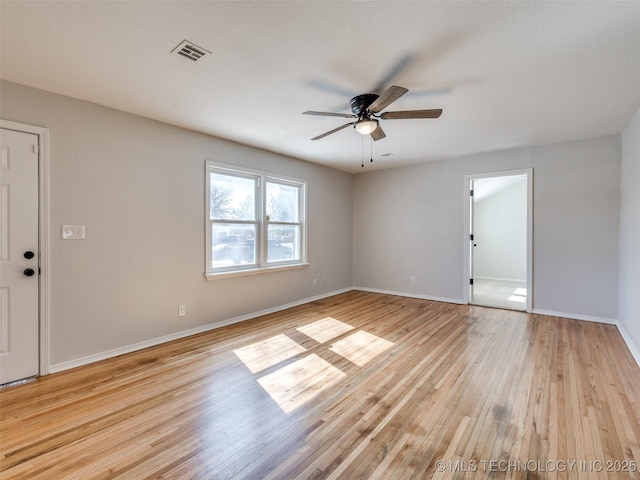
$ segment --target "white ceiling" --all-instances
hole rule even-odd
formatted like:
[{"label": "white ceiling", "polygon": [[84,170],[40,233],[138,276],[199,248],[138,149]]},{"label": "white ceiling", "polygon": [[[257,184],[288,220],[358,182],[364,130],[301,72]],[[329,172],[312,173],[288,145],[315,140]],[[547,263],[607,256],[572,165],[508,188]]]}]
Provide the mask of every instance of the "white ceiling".
[{"label": "white ceiling", "polygon": [[[640,104],[640,2],[568,2],[232,1],[1,1],[1,78],[88,101],[351,172],[358,172],[449,158],[471,153],[542,144],[621,133]],[[302,116],[304,110],[349,112],[349,98],[362,93],[379,92],[391,85],[402,85],[411,91],[386,110],[444,108],[441,119],[381,121],[388,138],[373,143],[349,127],[316,142],[309,139],[347,122],[345,118]],[[214,53],[196,62],[169,52],[185,38]],[[367,161],[372,144],[374,163],[360,167],[363,153]]]}]

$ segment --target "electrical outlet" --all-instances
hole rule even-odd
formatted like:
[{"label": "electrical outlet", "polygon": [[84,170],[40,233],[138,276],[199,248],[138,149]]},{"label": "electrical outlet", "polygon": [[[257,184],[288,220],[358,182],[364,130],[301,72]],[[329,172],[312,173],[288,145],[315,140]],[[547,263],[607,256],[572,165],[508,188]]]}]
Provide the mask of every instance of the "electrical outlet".
[{"label": "electrical outlet", "polygon": [[410,279],[410,284],[415,285],[416,283],[416,278],[415,276],[411,276]]},{"label": "electrical outlet", "polygon": [[178,315],[179,317],[183,317],[186,316],[186,306],[184,305],[179,305],[178,308]]},{"label": "electrical outlet", "polygon": [[317,287],[318,283],[317,284],[317,279],[315,278],[313,278],[312,285],[313,283],[313,287]]}]

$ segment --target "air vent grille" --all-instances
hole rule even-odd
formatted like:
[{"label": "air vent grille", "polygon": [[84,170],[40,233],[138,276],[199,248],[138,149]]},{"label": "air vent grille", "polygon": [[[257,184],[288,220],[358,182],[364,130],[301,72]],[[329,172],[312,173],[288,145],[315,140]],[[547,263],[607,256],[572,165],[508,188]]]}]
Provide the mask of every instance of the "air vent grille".
[{"label": "air vent grille", "polygon": [[198,61],[207,54],[211,54],[211,52],[199,46],[194,43],[187,40],[184,40],[177,46],[172,50],[172,52],[194,61]]}]

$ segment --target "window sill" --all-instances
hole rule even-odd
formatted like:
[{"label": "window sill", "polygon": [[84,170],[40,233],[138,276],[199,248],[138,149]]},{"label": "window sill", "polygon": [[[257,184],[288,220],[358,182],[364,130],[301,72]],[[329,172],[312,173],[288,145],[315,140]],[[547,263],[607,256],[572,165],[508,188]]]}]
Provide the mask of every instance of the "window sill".
[{"label": "window sill", "polygon": [[204,276],[207,281],[210,281],[228,278],[262,274],[298,269],[307,268],[310,263],[298,263],[296,264],[282,265],[249,269],[214,273],[205,273]]}]

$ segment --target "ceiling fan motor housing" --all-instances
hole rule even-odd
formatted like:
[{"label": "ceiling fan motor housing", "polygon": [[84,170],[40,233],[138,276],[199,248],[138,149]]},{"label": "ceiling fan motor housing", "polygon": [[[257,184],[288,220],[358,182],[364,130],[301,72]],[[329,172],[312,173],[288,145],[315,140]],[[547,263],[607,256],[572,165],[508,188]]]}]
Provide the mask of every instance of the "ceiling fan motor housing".
[{"label": "ceiling fan motor housing", "polygon": [[368,107],[379,97],[375,94],[363,94],[355,97],[350,100],[350,104],[352,112],[356,115],[361,118],[364,116],[366,116]]}]

